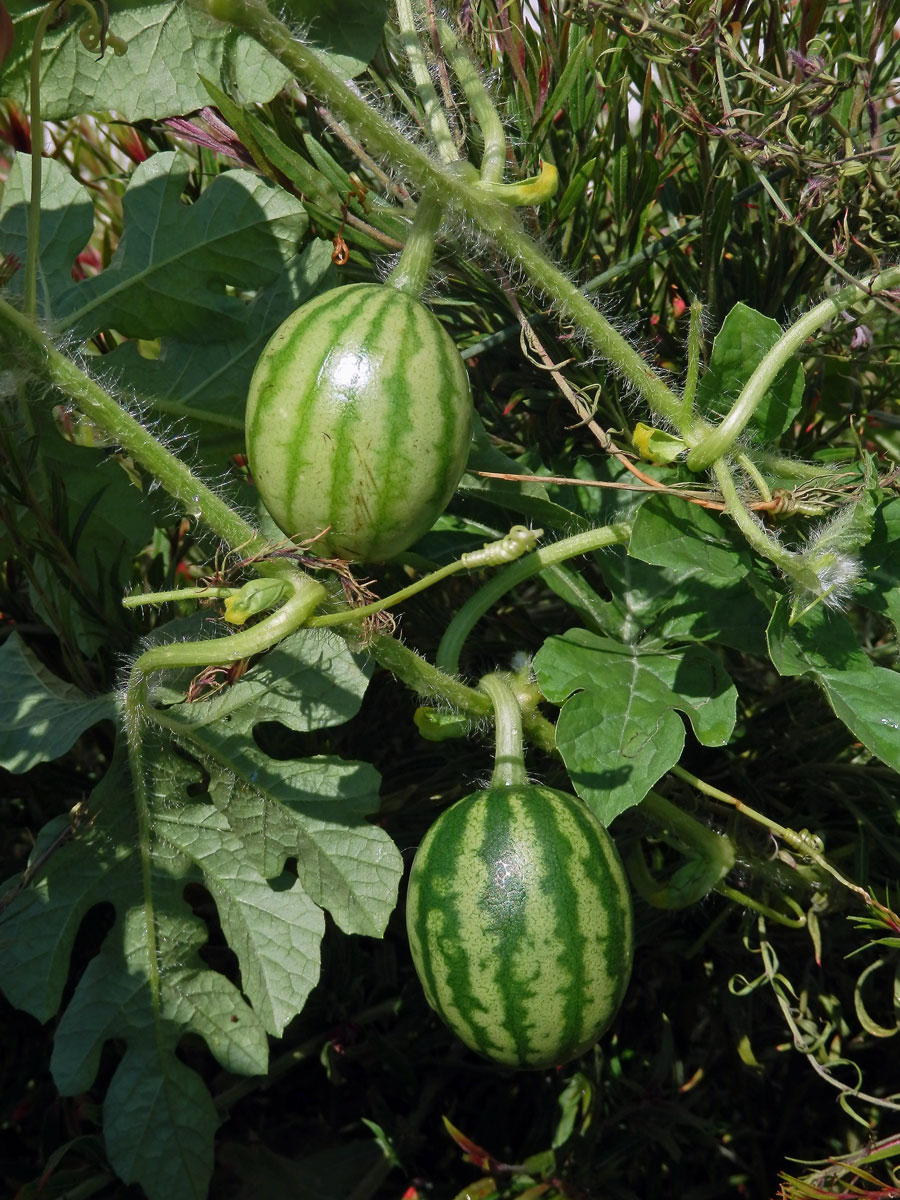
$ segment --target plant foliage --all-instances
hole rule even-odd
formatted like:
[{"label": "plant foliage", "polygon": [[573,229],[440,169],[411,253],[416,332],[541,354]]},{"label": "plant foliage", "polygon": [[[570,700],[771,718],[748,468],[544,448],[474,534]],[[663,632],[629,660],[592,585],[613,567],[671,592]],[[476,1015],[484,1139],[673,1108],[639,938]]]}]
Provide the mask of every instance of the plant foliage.
[{"label": "plant foliage", "polygon": [[[0,1079],[0,1178],[16,1196],[281,1197],[641,1197],[892,1195],[897,1189],[896,1037],[900,764],[900,537],[898,372],[900,41],[891,4],[462,3],[443,26],[429,3],[288,4],[288,27],[253,0],[32,6],[1,3],[0,408],[0,757],[4,843],[0,892],[0,983],[8,1061]],[[416,984],[396,907],[405,861],[437,814],[485,778],[491,705],[476,680],[500,667],[517,678],[533,775],[579,795],[616,837],[635,887],[638,949],[633,982],[614,1026],[592,1053],[558,1071],[515,1075],[470,1056],[431,1016]],[[272,332],[305,300],[340,283],[383,280],[424,204],[444,205],[426,299],[465,357],[478,412],[467,472],[446,512],[411,551],[372,574],[291,543],[260,508],[244,459],[243,411],[252,368]]]}]

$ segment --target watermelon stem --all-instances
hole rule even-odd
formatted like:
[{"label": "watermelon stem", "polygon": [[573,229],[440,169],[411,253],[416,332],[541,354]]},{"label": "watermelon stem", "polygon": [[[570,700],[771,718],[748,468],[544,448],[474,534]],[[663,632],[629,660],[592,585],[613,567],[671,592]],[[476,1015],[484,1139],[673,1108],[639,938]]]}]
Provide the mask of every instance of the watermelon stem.
[{"label": "watermelon stem", "polygon": [[431,76],[417,29],[416,14],[412,0],[397,0],[396,7],[398,25],[411,74],[415,83],[431,138],[441,161],[448,164],[459,159],[459,151],[450,129],[449,123]]},{"label": "watermelon stem", "polygon": [[471,570],[508,564],[532,549],[542,530],[532,530],[522,526],[514,526],[505,536],[486,544],[479,550],[465,553],[458,559],[428,574],[385,598],[357,608],[343,608],[335,612],[317,615],[310,618],[308,624],[313,627],[332,626],[361,621],[403,601],[462,570]]},{"label": "watermelon stem", "polygon": [[519,701],[508,681],[508,677],[500,673],[491,673],[479,680],[479,688],[489,696],[494,710],[495,732],[495,760],[490,787],[514,787],[526,785],[527,781],[524,759],[522,714]]},{"label": "watermelon stem", "polygon": [[483,182],[489,184],[501,184],[507,157],[507,147],[504,127],[495,106],[472,60],[449,24],[440,18],[437,23],[437,30],[441,45],[448,57],[458,81],[464,92],[472,113],[481,130],[484,145],[481,161],[480,177]]},{"label": "watermelon stem", "polygon": [[432,262],[435,242],[443,214],[443,207],[434,193],[425,193],[419,200],[411,228],[399,260],[385,280],[386,284],[418,300],[425,288]]}]

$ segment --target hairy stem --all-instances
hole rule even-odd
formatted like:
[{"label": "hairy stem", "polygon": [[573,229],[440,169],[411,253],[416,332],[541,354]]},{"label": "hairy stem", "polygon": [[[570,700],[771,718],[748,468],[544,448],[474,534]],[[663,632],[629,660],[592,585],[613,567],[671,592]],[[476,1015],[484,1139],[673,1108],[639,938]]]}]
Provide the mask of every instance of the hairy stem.
[{"label": "hairy stem", "polygon": [[452,163],[460,158],[438,95],[431,77],[419,38],[412,0],[396,0],[397,18],[404,50],[423,109],[427,126],[437,153],[443,163]]},{"label": "hairy stem", "polygon": [[484,142],[480,173],[482,182],[501,184],[506,160],[506,140],[502,122],[475,66],[453,30],[445,20],[438,20],[439,38],[475,118],[481,130]]},{"label": "hairy stem", "polygon": [[[526,234],[505,203],[488,193],[478,182],[447,166],[439,164],[401,135],[390,122],[372,109],[358,92],[353,90],[314,49],[295,40],[287,27],[272,15],[261,0],[234,0],[228,4],[228,18],[245,29],[297,77],[301,84],[341,117],[373,154],[383,155],[422,192],[431,191],[496,244],[556,306],[561,317],[577,324],[589,341],[642,396],[656,413],[677,425],[682,402],[622,335],[606,320],[585,295]],[[698,439],[708,426],[698,421],[695,432]]]},{"label": "hairy stem", "polygon": [[688,338],[686,379],[682,399],[682,410],[679,431],[689,429],[693,420],[693,411],[699,378],[702,341],[702,323],[703,303],[695,299],[690,306],[690,320]]},{"label": "hairy stem", "polygon": [[148,703],[146,678],[132,672],[122,705],[123,722],[126,734],[129,766],[134,794],[135,810],[138,827],[138,848],[141,866],[142,888],[144,899],[144,917],[147,933],[147,959],[148,981],[154,1014],[158,1018],[161,1004],[158,950],[152,875],[152,855],[150,814],[143,746],[143,715]]},{"label": "hairy stem", "polygon": [[[30,367],[51,383],[82,412],[130,455],[176,499],[185,511],[201,521],[233,549],[241,548],[248,554],[265,554],[268,544],[261,534],[209,488],[175,455],[160,442],[134,417],[129,414],[88,374],[70,359],[58,352],[40,328],[0,297],[0,327],[8,346],[12,346]],[[264,574],[280,574],[293,568],[283,562],[260,562],[257,569]]]},{"label": "hairy stem", "polygon": [[358,608],[346,609],[310,618],[308,624],[312,626],[332,626],[360,621],[393,606],[430,587],[461,570],[472,570],[484,567],[498,566],[512,562],[522,554],[532,549],[542,530],[530,530],[523,526],[515,526],[508,534],[494,542],[485,544],[481,550],[465,553],[457,560],[422,577],[413,583],[383,599]]},{"label": "hairy stem", "polygon": [[750,420],[779,373],[805,341],[821,328],[827,321],[836,317],[846,308],[879,292],[900,285],[900,267],[893,267],[873,277],[864,285],[849,285],[817,305],[792,325],[766,354],[744,386],[734,406],[716,428],[702,437],[687,457],[688,469],[699,471],[708,468],[716,460],[727,454]]},{"label": "hairy stem", "polygon": [[504,676],[498,673],[485,675],[479,682],[479,688],[488,695],[493,706],[495,730],[495,756],[491,787],[514,787],[524,785],[527,781],[524,760],[522,714],[519,702]]},{"label": "hairy stem", "polygon": [[35,32],[30,55],[30,113],[32,154],[31,169],[31,190],[28,217],[28,231],[23,286],[23,310],[26,316],[34,318],[37,312],[37,280],[39,253],[43,143],[43,128],[40,92],[40,61],[44,35],[51,21],[65,0],[52,0],[40,15]]},{"label": "hairy stem", "polygon": [[746,507],[740,497],[731,471],[723,459],[712,464],[712,469],[725,502],[725,511],[733,519],[752,548],[772,563],[803,590],[816,594],[820,591],[819,582],[814,570],[798,555],[789,551],[770,535],[760,521]]},{"label": "hairy stem", "polygon": [[220,638],[172,643],[153,647],[141,654],[134,664],[133,673],[144,675],[155,670],[200,666],[229,665],[263,652],[302,626],[326,596],[324,586],[295,569],[283,579],[292,588],[292,593],[276,611],[249,629]]},{"label": "hairy stem", "polygon": [[426,286],[432,262],[436,235],[440,227],[443,207],[434,194],[429,193],[422,196],[418,203],[412,225],[398,263],[388,275],[385,283],[418,300]]},{"label": "hairy stem", "polygon": [[[365,648],[379,664],[390,672],[416,694],[430,701],[438,701],[465,715],[472,721],[479,721],[491,715],[491,701],[484,692],[469,687],[451,676],[444,673],[394,638],[387,635],[377,635],[366,642]],[[523,722],[525,731],[530,741],[549,753],[556,753],[555,727],[537,712],[524,713]]]}]

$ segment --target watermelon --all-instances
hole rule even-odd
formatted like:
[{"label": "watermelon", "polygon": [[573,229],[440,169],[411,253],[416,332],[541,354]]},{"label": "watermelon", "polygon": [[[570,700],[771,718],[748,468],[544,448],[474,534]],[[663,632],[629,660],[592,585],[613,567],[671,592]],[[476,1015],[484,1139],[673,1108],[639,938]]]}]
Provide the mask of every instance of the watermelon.
[{"label": "watermelon", "polygon": [[265,506],[282,532],[297,541],[318,538],[312,547],[319,556],[377,563],[400,552],[425,534],[446,506],[464,470],[471,437],[472,403],[466,370],[456,346],[432,313],[413,297],[390,286],[361,283],[325,292],[299,308],[279,327],[262,352],[251,381],[245,418],[249,465]]},{"label": "watermelon", "polygon": [[409,881],[406,916],[412,958],[429,1004],[468,1047],[498,1062],[521,1068],[544,1068],[564,1063],[588,1050],[610,1024],[621,1003],[632,969],[633,921],[629,887],[613,840],[587,808],[574,797],[537,784],[492,786],[457,802],[440,816],[427,833],[415,857]]}]

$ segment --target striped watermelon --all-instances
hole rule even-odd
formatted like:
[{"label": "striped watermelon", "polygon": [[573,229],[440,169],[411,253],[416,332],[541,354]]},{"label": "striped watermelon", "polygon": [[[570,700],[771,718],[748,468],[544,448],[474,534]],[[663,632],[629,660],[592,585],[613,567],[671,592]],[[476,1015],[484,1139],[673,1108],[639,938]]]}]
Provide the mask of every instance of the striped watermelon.
[{"label": "striped watermelon", "polygon": [[454,343],[435,317],[414,298],[390,286],[356,283],[320,295],[294,312],[279,328],[264,348],[251,380],[246,417],[247,448],[251,469],[263,502],[280,529],[297,541],[312,538],[331,527],[313,548],[320,556],[378,562],[400,552],[426,532],[447,504],[464,470],[471,435],[472,403],[466,370]]},{"label": "striped watermelon", "polygon": [[589,1049],[612,1021],[623,997],[631,971],[633,943],[631,898],[626,878],[612,839],[586,807],[574,797],[543,786],[528,784],[520,786],[492,786],[458,802],[439,817],[421,844],[412,867],[407,898],[407,928],[413,961],[430,1005],[466,1044],[484,1056],[512,1066],[538,1068],[564,1063]]}]

